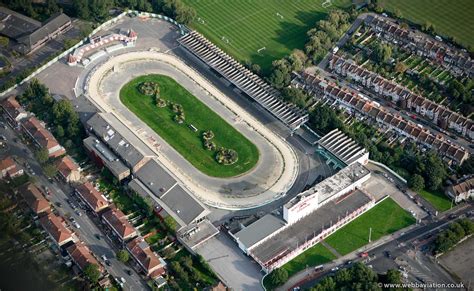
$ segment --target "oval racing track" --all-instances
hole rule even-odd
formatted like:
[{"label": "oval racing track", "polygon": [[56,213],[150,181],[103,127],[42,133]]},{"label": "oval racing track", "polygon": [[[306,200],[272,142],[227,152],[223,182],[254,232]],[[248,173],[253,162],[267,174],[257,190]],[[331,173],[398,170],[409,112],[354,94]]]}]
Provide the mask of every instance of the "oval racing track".
[{"label": "oval racing track", "polygon": [[[104,63],[100,63],[93,69],[88,77],[87,92],[88,98],[104,112],[112,113],[148,146],[152,151],[156,153],[160,162],[197,197],[207,205],[218,208],[234,210],[254,208],[271,202],[281,197],[288,191],[295,181],[298,174],[298,160],[295,152],[281,137],[275,134],[220,91],[193,69],[176,57],[172,55],[151,51],[138,51],[125,53],[112,57]],[[201,101],[222,117],[256,145],[260,154],[259,161],[253,169],[237,177],[225,178],[218,178],[207,176],[195,168],[175,150],[125,106],[120,102],[120,89],[131,80],[139,76],[148,74],[157,74],[166,75],[174,79]],[[153,141],[158,141],[160,148],[155,147]]]}]

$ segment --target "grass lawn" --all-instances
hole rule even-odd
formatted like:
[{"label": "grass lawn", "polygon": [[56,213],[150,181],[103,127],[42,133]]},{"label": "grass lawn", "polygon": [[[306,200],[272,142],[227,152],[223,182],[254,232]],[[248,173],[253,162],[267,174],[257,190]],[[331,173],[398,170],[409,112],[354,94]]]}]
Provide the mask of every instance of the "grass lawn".
[{"label": "grass lawn", "polygon": [[[170,77],[159,75],[145,75],[131,81],[120,90],[120,98],[123,103],[142,120],[164,139],[185,158],[200,171],[210,176],[219,177],[232,177],[247,172],[255,166],[259,157],[259,153],[257,147],[239,132]],[[154,97],[142,95],[137,88],[140,83],[150,81],[159,83],[161,97],[166,100],[181,104],[183,108],[186,119],[183,124],[179,124],[173,120],[175,113],[168,107],[160,108],[155,105]],[[238,155],[238,161],[231,165],[219,164],[215,158],[216,152],[206,150],[203,145],[202,133],[207,130],[212,130],[216,136],[212,139],[217,146],[234,149]],[[196,133],[188,127],[189,123],[199,129]]]},{"label": "grass lawn", "polygon": [[[264,72],[267,74],[273,60],[282,58],[296,48],[302,49],[307,39],[306,32],[315,25],[317,21],[323,19],[331,9],[350,7],[352,1],[344,0],[332,0],[332,5],[326,8],[322,7],[323,0],[304,0],[292,1],[270,0],[223,1],[207,0],[183,0],[186,4],[194,8],[198,16],[191,26],[204,35],[214,43],[240,61],[248,60],[261,66]],[[258,54],[257,50],[264,47],[266,48]]]},{"label": "grass lawn", "polygon": [[433,207],[439,211],[445,211],[451,208],[451,201],[448,196],[447,196],[443,193],[439,191],[438,191],[423,190],[419,192],[420,195],[433,205]]},{"label": "grass lawn", "polygon": [[382,0],[378,2],[386,9],[390,11],[394,11],[398,8],[402,17],[419,24],[423,24],[428,21],[434,25],[436,33],[445,36],[453,37],[462,44],[467,47],[469,46],[474,47],[474,36],[472,32],[474,31],[474,6],[472,0],[395,0]]},{"label": "grass lawn", "polygon": [[409,213],[396,204],[391,198],[387,198],[370,210],[334,233],[327,239],[325,241],[343,256],[363,246],[368,243],[369,232],[369,228],[372,228],[372,241],[378,240],[379,238],[415,223],[415,218]]},{"label": "grass lawn", "polygon": [[321,244],[317,244],[292,260],[281,267],[286,269],[288,273],[289,277],[295,274],[304,269],[308,266],[309,267],[317,266],[331,261],[336,258],[335,255],[330,252],[326,247]]}]

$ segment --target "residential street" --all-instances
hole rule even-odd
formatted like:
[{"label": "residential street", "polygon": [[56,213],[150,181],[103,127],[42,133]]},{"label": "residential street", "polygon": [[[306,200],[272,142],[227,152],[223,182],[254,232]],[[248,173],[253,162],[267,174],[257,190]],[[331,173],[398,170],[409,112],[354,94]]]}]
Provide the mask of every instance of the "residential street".
[{"label": "residential street", "polygon": [[[78,205],[77,200],[72,194],[72,190],[66,185],[55,180],[51,182],[43,175],[41,167],[35,159],[33,154],[29,148],[21,142],[20,138],[16,135],[14,130],[8,126],[7,129],[2,129],[3,134],[7,139],[7,143],[9,146],[9,151],[12,156],[16,156],[17,161],[24,167],[24,161],[28,163],[34,172],[37,179],[37,185],[47,186],[53,194],[48,198],[61,215],[67,220],[66,216],[73,216],[81,228],[76,228],[70,224],[70,229],[76,233],[80,240],[85,242],[90,249],[98,258],[104,266],[107,271],[116,278],[123,277],[126,281],[124,286],[126,290],[149,290],[146,284],[134,270],[131,276],[126,273],[126,270],[132,268],[126,266],[115,258],[115,254],[117,250],[112,242],[100,230],[89,216],[93,216],[91,212],[87,213],[84,209],[77,208],[84,215],[78,216],[66,201],[67,198],[73,201],[75,205]],[[110,262],[112,266],[107,266],[100,258],[104,254]],[[101,238],[100,240],[95,237],[98,233]],[[61,207],[57,207],[57,202],[61,203]],[[18,138],[18,142],[13,141]]]}]

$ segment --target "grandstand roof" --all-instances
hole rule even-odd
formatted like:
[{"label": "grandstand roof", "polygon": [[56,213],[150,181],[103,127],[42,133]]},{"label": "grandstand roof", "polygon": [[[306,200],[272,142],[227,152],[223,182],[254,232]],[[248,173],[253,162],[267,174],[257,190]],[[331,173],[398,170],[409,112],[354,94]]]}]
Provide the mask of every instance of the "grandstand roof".
[{"label": "grandstand roof", "polygon": [[321,146],[337,158],[343,162],[348,165],[352,164],[364,155],[368,153],[366,149],[360,146],[353,140],[338,129],[335,129],[330,132],[321,138],[318,143]]},{"label": "grandstand roof", "polygon": [[178,39],[180,44],[218,72],[237,87],[256,101],[291,129],[295,129],[299,127],[308,120],[308,114],[304,110],[300,109],[293,105],[285,102],[278,98],[279,93],[255,74],[247,69],[208,40],[204,36],[194,31]]}]

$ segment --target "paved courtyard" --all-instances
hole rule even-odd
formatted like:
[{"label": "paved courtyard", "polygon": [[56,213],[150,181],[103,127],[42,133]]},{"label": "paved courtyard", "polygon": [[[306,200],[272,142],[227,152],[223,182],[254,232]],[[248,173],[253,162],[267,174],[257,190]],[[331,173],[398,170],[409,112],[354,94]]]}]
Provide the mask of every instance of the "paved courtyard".
[{"label": "paved courtyard", "polygon": [[440,263],[450,271],[460,278],[463,283],[467,286],[471,286],[473,289],[474,279],[473,277],[474,273],[474,237],[471,237],[454,248],[454,249],[443,255],[439,259]]},{"label": "paved courtyard", "polygon": [[196,251],[206,259],[206,260],[217,273],[221,279],[235,290],[244,291],[263,290],[260,283],[263,275],[260,271],[260,266],[244,254],[230,238],[225,234],[222,233],[211,239],[199,247]]}]

